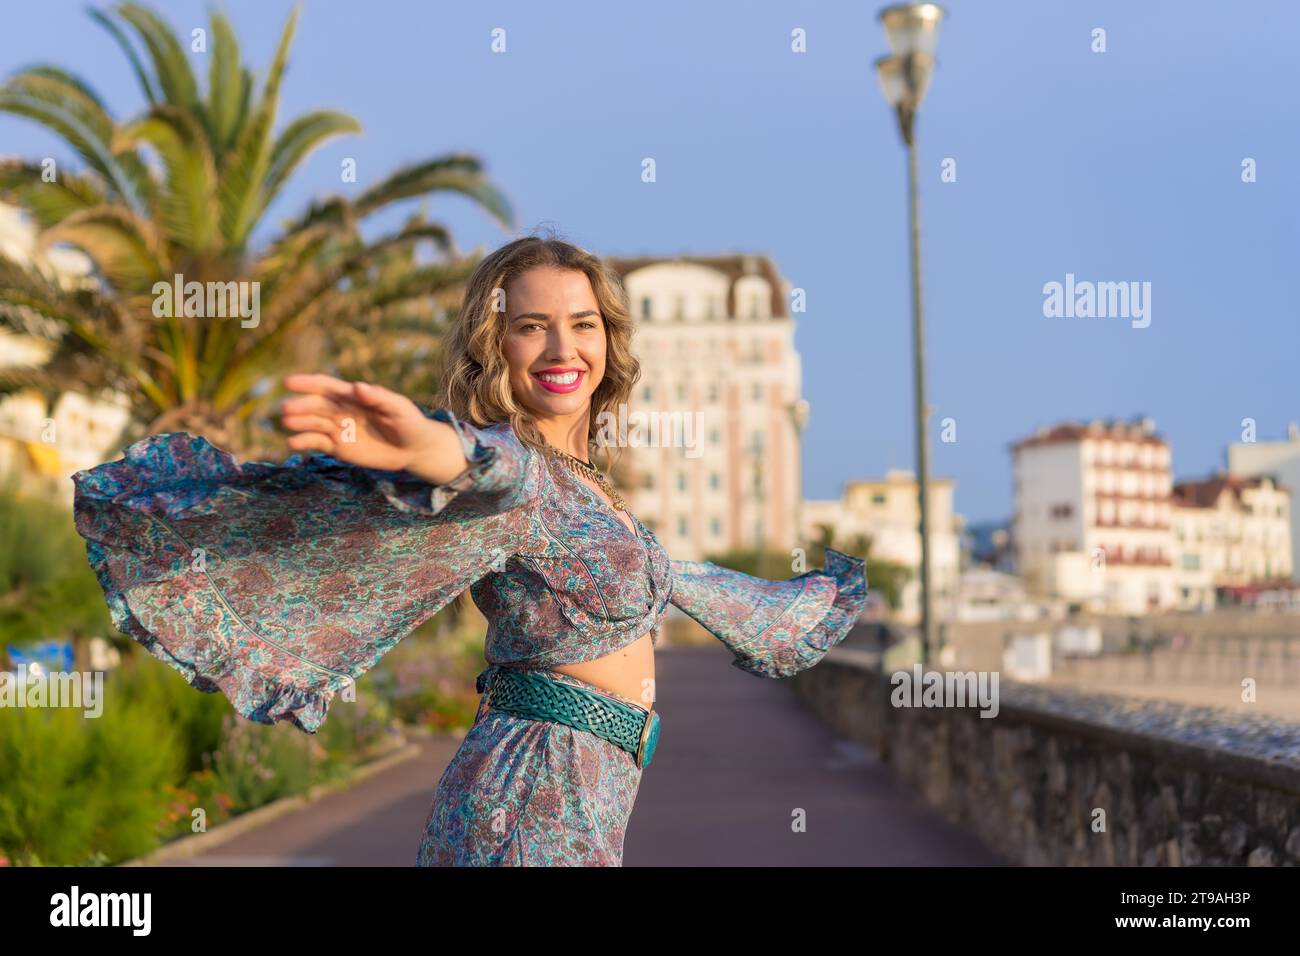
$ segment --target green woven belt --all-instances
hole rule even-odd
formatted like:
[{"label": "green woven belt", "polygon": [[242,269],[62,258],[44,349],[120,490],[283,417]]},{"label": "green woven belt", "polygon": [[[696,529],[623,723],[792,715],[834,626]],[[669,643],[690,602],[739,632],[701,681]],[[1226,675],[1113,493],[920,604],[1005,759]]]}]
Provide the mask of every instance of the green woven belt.
[{"label": "green woven belt", "polygon": [[486,706],[522,718],[553,721],[596,734],[632,754],[638,767],[645,768],[651,761],[659,738],[659,716],[652,708],[648,711],[589,690],[521,670],[503,667],[498,669],[487,682]]}]

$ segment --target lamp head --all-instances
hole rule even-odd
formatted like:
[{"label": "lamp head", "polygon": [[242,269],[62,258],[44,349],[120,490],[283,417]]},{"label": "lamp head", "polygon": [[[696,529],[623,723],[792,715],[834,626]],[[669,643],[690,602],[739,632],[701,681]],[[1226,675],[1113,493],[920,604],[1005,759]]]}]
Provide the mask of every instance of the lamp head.
[{"label": "lamp head", "polygon": [[937,45],[939,25],[946,15],[946,10],[937,3],[919,3],[897,4],[882,9],[877,16],[884,26],[892,52],[898,57],[919,53],[933,56]]}]

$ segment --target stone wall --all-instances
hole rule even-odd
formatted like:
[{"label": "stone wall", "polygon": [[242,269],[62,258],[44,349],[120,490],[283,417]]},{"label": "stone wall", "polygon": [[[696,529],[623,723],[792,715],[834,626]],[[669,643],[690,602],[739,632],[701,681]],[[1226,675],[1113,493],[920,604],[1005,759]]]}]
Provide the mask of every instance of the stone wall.
[{"label": "stone wall", "polygon": [[[1187,641],[1188,652],[1199,654],[1217,646],[1222,648],[1224,656],[1239,657],[1243,650],[1271,659],[1279,656],[1293,660],[1300,654],[1300,616],[1292,614],[1268,614],[1221,610],[1210,613],[1149,615],[1136,620],[1138,631],[1166,641],[1179,634]],[[1012,634],[1053,633],[1067,624],[1084,627],[1095,626],[1100,629],[1106,651],[1110,653],[1126,648],[1135,623],[1124,617],[1112,616],[1078,615],[1068,620],[965,622],[943,622],[943,637],[951,649],[953,669],[988,669],[1001,667],[1003,648]],[[912,633],[912,629],[898,627],[899,633]]]},{"label": "stone wall", "polygon": [[820,664],[790,679],[802,701],[838,732],[873,748],[931,805],[1012,863],[1027,865],[1300,865],[1300,725],[1268,717],[998,680],[997,716],[981,717],[977,707],[894,707],[890,702],[892,688],[870,652],[841,647],[833,650]]}]

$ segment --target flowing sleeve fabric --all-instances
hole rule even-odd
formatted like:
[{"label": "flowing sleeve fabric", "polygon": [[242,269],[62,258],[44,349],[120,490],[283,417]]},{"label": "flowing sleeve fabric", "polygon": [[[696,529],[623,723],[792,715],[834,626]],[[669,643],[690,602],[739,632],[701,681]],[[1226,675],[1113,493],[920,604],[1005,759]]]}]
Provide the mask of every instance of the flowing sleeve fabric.
[{"label": "flowing sleeve fabric", "polygon": [[222,691],[242,717],[267,725],[286,720],[307,733],[316,733],[336,692],[354,700],[354,682],[404,637],[480,578],[529,545],[540,481],[535,454],[507,429],[481,428],[459,420],[449,410],[421,408],[425,415],[456,427],[469,466],[445,485],[432,485],[408,473],[361,468],[326,455],[294,456],[282,463],[242,462],[203,439],[180,431],[157,435],[128,446],[122,459],[74,474],[74,519],[116,626],[205,692]]},{"label": "flowing sleeve fabric", "polygon": [[785,678],[815,665],[836,644],[844,638],[865,609],[868,585],[864,560],[827,547],[825,570],[807,572],[784,582],[765,579],[703,561],[672,561],[672,602],[720,640],[734,655],[733,665],[757,676]]}]

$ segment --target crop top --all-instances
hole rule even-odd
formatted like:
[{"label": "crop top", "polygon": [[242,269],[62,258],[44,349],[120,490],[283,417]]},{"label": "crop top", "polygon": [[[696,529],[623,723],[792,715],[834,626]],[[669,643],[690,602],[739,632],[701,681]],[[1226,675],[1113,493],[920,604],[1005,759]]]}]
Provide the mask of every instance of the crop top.
[{"label": "crop top", "polygon": [[634,535],[607,502],[569,470],[518,439],[508,423],[474,426],[447,409],[420,408],[426,415],[456,428],[469,466],[445,485],[433,485],[407,472],[362,468],[320,453],[283,462],[239,462],[229,453],[185,431],[156,435],[127,446],[122,459],[75,473],[74,519],[116,626],[203,691],[224,693],[242,716],[266,724],[284,720],[315,734],[335,693],[354,700],[355,681],[396,644],[467,588],[488,622],[484,653],[489,666],[538,668],[597,659],[658,630],[670,602],[700,623],[732,651],[734,665],[759,676],[786,677],[815,664],[845,636],[865,607],[867,584],[864,560],[827,548],[825,571],[809,571],[787,581],[766,580],[703,561],[673,561],[636,516]]}]

